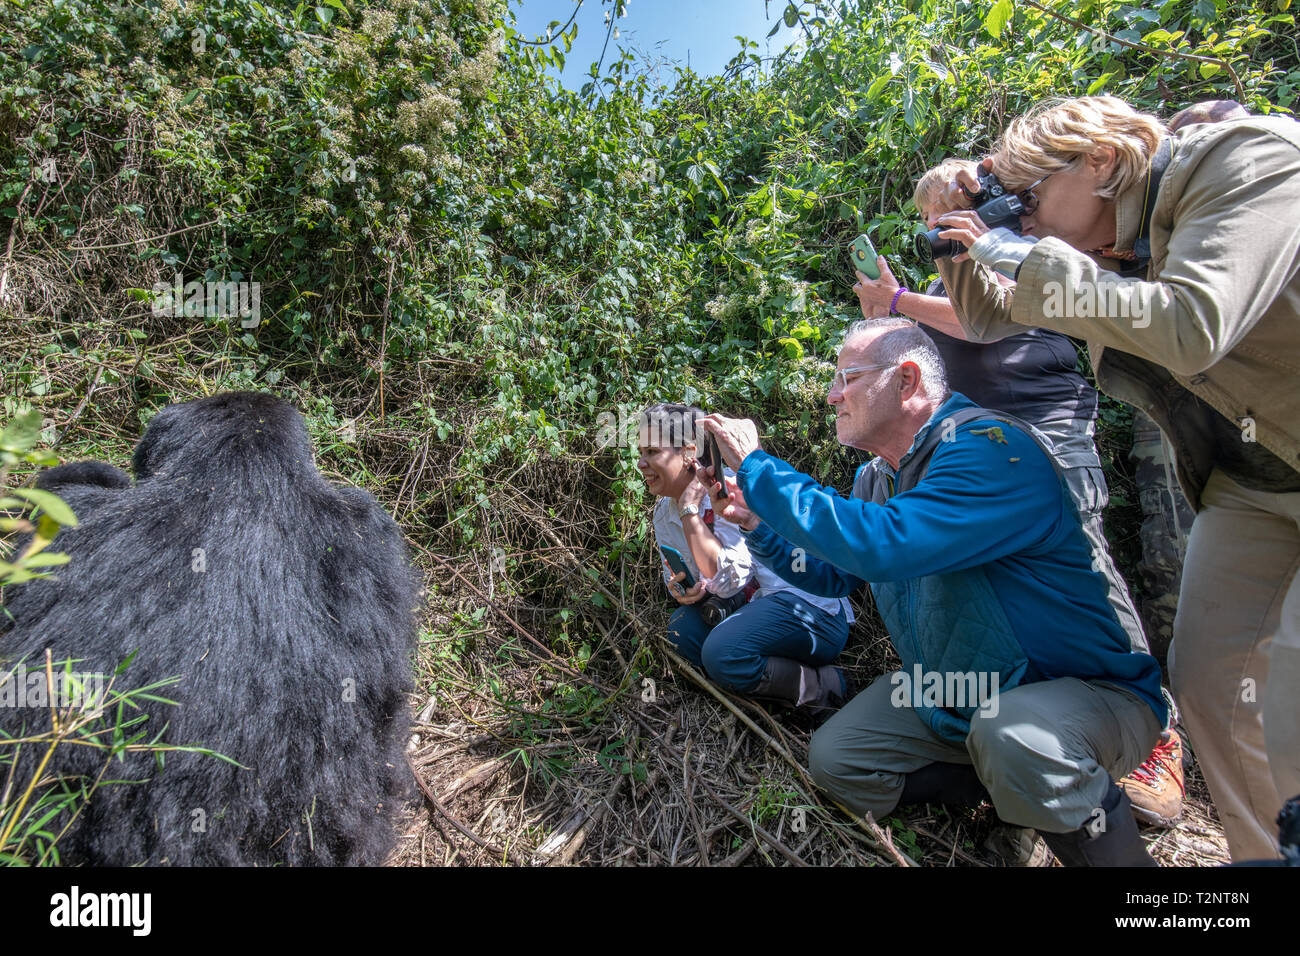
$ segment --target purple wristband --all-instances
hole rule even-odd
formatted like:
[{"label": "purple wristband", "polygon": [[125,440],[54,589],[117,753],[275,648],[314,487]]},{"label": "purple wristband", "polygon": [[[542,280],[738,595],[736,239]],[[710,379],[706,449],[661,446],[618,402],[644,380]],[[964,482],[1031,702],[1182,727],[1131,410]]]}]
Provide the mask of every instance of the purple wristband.
[{"label": "purple wristband", "polygon": [[900,314],[902,313],[896,313],[896,307],[898,300],[902,294],[909,292],[909,290],[905,287],[900,286],[893,296],[890,307],[890,315]]}]

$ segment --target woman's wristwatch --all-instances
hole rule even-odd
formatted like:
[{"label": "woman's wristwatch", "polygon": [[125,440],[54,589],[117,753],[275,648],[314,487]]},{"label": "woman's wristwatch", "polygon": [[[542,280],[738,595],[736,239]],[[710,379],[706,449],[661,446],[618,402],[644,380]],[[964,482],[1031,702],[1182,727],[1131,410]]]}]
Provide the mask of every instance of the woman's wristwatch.
[{"label": "woman's wristwatch", "polygon": [[700,508],[696,505],[692,504],[679,509],[679,518],[684,518],[691,515],[700,516]]}]

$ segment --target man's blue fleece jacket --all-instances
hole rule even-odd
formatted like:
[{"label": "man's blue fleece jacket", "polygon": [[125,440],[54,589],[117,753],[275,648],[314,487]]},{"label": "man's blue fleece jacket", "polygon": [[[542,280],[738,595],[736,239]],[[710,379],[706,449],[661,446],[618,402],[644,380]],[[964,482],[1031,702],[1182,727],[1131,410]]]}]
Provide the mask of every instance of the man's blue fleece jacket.
[{"label": "man's blue fleece jacket", "polygon": [[[751,553],[785,580],[816,595],[847,596],[867,581],[880,599],[879,586],[981,566],[1015,639],[1029,661],[1020,683],[1065,677],[1113,682],[1132,691],[1148,703],[1163,727],[1167,716],[1158,663],[1150,654],[1135,653],[1109,602],[1106,578],[1092,568],[1093,558],[1076,510],[1047,455],[1027,433],[995,420],[973,421],[956,428],[956,440],[938,443],[926,474],[916,486],[879,504],[845,497],[760,449],[745,457],[737,477],[746,503],[764,522],[747,536]],[[957,392],[937,410],[919,436],[947,415],[974,404]],[[924,633],[923,621],[912,634],[890,634],[897,648]],[[969,434],[999,425],[1005,442]],[[916,656],[925,665],[923,636]]]}]

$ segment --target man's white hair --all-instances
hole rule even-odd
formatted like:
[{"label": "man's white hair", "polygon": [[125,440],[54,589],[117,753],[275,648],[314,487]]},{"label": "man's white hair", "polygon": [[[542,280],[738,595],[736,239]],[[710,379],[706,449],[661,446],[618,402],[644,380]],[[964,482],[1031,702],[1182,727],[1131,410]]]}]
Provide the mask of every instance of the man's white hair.
[{"label": "man's white hair", "polygon": [[914,362],[920,370],[922,383],[927,397],[941,404],[951,395],[944,362],[933,341],[920,325],[904,317],[888,317],[854,321],[845,334],[844,346],[848,346],[856,339],[869,335],[874,336],[866,364]]}]

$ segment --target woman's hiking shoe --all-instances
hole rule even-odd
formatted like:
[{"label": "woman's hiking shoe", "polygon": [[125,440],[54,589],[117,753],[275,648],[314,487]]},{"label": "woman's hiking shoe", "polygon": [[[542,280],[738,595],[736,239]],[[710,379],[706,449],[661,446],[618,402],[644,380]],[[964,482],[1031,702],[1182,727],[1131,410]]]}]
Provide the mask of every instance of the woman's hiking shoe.
[{"label": "woman's hiking shoe", "polygon": [[1163,734],[1161,740],[1151,754],[1138,768],[1117,783],[1129,797],[1135,818],[1151,826],[1171,827],[1181,814],[1185,789],[1182,739],[1176,730],[1170,729]]}]

